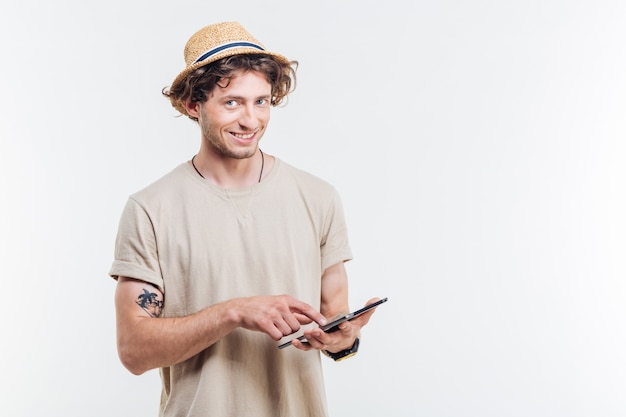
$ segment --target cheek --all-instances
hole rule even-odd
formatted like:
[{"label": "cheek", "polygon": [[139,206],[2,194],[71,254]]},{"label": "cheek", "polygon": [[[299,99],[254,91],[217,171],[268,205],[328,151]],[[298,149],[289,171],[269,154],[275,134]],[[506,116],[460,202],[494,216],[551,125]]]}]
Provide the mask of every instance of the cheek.
[{"label": "cheek", "polygon": [[210,128],[217,129],[222,127],[236,122],[238,118],[236,112],[219,111],[215,111],[210,114],[203,114],[206,126]]},{"label": "cheek", "polygon": [[270,118],[270,109],[268,108],[269,109],[264,109],[258,113],[258,119],[261,120],[266,123],[269,122]]}]

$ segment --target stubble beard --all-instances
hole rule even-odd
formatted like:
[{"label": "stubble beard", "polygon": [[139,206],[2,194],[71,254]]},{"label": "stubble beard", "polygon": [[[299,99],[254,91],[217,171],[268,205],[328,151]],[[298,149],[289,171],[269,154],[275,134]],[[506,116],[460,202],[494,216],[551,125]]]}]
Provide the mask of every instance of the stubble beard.
[{"label": "stubble beard", "polygon": [[220,134],[220,132],[216,132],[212,130],[203,122],[201,127],[202,127],[203,136],[212,150],[221,157],[236,159],[245,159],[250,158],[255,155],[258,147],[258,139],[252,149],[248,148],[240,149],[234,149],[228,146]]}]

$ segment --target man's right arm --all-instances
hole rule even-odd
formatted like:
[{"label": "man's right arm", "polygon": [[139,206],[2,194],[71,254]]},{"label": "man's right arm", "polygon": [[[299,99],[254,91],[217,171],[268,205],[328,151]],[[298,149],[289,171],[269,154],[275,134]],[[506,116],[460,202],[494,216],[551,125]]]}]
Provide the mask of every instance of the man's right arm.
[{"label": "man's right arm", "polygon": [[238,327],[264,332],[276,341],[299,330],[301,325],[315,321],[321,325],[325,324],[325,318],[311,306],[287,295],[250,297],[234,299],[219,303],[185,317],[163,318],[161,314],[164,303],[164,295],[159,289],[143,281],[119,276],[115,296],[118,353],[122,363],[132,373],[138,375],[154,368],[170,366],[183,361],[197,354],[222,338]]},{"label": "man's right arm", "polygon": [[118,354],[122,363],[131,373],[138,375],[150,369],[175,364],[193,356],[225,336],[237,327],[234,315],[228,312],[225,305],[218,305],[189,316],[177,318],[160,318],[164,300],[162,292],[152,285],[142,281],[119,276],[115,296],[117,337]]}]

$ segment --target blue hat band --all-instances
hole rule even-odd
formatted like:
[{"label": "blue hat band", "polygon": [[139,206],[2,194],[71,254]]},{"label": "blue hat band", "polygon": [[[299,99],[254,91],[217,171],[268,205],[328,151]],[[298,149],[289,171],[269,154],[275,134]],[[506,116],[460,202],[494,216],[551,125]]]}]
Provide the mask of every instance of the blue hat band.
[{"label": "blue hat band", "polygon": [[252,43],[248,42],[240,41],[238,42],[233,42],[222,45],[206,52],[199,57],[194,61],[194,64],[205,60],[227,49],[235,48],[240,47],[249,47],[264,51],[264,48],[257,44]]}]

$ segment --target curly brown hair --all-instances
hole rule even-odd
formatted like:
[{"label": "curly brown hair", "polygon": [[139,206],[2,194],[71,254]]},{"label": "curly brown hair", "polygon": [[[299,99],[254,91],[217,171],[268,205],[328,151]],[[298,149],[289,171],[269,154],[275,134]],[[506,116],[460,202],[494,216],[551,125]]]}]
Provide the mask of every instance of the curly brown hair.
[{"label": "curly brown hair", "polygon": [[[193,103],[202,103],[206,101],[213,90],[218,84],[223,86],[220,82],[231,78],[243,72],[256,71],[264,74],[271,85],[271,106],[278,106],[296,86],[296,71],[298,64],[297,60],[284,63],[270,55],[258,54],[241,54],[227,57],[199,68],[188,74],[186,78],[173,87],[166,87],[162,90],[162,94],[169,99],[173,107],[180,111],[185,108],[184,104],[188,99]],[[197,122],[197,119],[184,112],[191,119]]]}]

